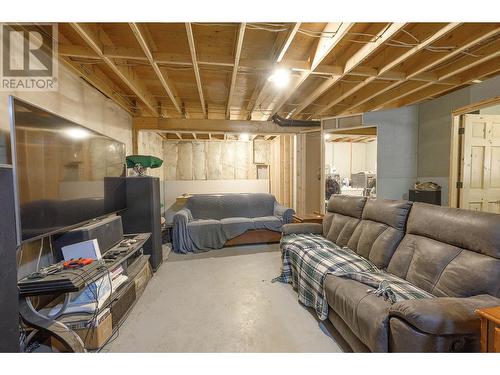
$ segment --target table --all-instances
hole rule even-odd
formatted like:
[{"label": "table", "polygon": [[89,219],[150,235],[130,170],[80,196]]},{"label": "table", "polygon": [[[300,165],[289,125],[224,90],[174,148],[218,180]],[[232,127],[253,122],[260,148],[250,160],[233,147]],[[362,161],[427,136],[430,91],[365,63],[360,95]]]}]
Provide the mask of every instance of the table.
[{"label": "table", "polygon": [[322,224],[324,216],[320,214],[316,214],[312,213],[314,214],[294,214],[293,217],[293,222],[296,223],[315,223]]},{"label": "table", "polygon": [[500,353],[500,306],[495,306],[497,307],[482,308],[475,311],[477,315],[479,315],[481,319],[481,337],[480,341],[481,345],[481,352],[487,352]]}]

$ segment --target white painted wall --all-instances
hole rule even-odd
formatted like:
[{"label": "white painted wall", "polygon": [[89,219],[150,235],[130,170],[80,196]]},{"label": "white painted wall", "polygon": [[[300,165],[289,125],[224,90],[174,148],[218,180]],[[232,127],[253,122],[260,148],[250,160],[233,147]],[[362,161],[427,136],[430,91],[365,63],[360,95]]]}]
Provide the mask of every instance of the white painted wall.
[{"label": "white painted wall", "polygon": [[365,144],[366,146],[366,157],[365,164],[366,170],[376,172],[377,170],[377,142],[376,140]]},{"label": "white painted wall", "polygon": [[[359,143],[339,142],[329,142],[325,143],[325,166],[330,168],[330,172],[334,166],[340,176],[350,178],[351,173],[356,173],[364,171],[372,171],[376,172],[377,156],[376,141],[368,143]],[[351,146],[352,148],[352,167],[351,164]]]}]

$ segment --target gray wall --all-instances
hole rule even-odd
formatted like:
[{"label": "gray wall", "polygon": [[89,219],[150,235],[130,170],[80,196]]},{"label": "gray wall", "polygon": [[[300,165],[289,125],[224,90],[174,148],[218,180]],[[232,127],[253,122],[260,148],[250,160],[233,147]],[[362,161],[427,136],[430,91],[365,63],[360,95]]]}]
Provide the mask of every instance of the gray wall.
[{"label": "gray wall", "polygon": [[408,199],[408,189],[415,183],[417,175],[417,150],[418,128],[418,106],[409,106],[392,110],[378,111],[364,114],[363,122],[367,125],[377,125],[377,197],[388,199]]},{"label": "gray wall", "polygon": [[450,157],[452,113],[455,109],[493,97],[500,96],[500,75],[481,83],[473,85],[451,93],[439,98],[422,103],[418,107],[418,117],[419,121],[418,132],[418,143],[417,176],[420,181],[432,181],[438,183],[443,187],[442,192],[442,205],[448,205],[448,186]]}]

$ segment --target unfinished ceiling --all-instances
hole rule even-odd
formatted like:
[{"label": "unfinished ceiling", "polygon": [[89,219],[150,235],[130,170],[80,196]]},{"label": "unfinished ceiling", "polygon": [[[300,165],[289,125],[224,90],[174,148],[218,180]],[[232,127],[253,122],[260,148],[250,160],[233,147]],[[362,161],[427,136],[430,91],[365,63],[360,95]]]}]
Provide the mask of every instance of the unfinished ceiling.
[{"label": "unfinished ceiling", "polygon": [[[433,98],[500,73],[500,23],[344,23],[147,23],[59,24],[59,56],[82,77],[133,115],[169,118],[253,120],[268,120],[274,112],[288,118],[309,119],[403,106]],[[267,79],[277,67],[287,69],[292,75],[286,88],[279,89]]]}]

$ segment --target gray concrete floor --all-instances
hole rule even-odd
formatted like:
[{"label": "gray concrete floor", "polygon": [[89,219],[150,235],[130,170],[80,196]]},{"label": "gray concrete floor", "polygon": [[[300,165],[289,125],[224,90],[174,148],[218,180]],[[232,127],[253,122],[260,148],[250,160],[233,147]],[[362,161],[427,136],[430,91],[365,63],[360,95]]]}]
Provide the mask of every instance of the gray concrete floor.
[{"label": "gray concrete floor", "polygon": [[277,244],[227,248],[199,254],[183,255],[172,253],[151,280],[143,294],[120,329],[118,336],[102,351],[115,352],[337,352],[342,351],[325,328],[310,311],[297,303],[297,296],[290,285],[270,282],[280,272],[280,252]]}]

